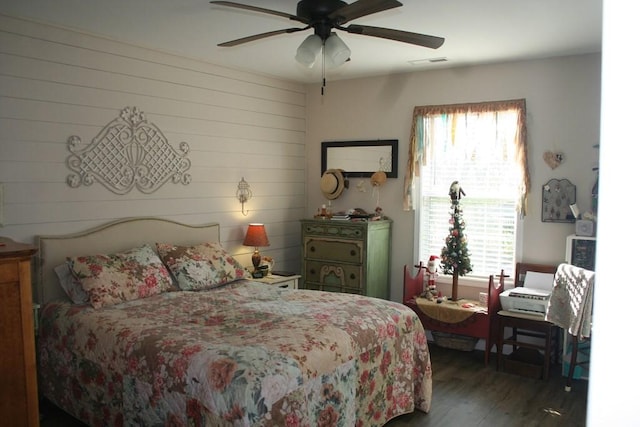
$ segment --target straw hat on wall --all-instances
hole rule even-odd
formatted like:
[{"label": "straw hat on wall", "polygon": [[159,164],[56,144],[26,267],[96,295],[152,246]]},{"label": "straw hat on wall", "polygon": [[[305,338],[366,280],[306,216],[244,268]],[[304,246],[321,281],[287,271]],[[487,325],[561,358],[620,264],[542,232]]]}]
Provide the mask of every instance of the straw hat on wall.
[{"label": "straw hat on wall", "polygon": [[371,185],[374,187],[380,187],[386,183],[387,177],[386,173],[383,171],[378,171],[374,173],[373,173],[370,179]]},{"label": "straw hat on wall", "polygon": [[321,178],[320,184],[321,190],[325,198],[329,200],[333,200],[338,198],[342,193],[345,187],[345,182],[344,177],[341,170],[337,169],[329,169],[324,172]]}]

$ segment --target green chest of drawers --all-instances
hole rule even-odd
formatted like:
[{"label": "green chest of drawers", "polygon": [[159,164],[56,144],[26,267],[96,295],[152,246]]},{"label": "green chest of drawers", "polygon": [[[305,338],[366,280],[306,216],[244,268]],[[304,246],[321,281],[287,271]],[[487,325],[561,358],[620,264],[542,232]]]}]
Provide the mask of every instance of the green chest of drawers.
[{"label": "green chest of drawers", "polygon": [[302,232],[302,281],[300,288],[338,292],[354,293],[386,299],[389,297],[390,235],[391,229],[391,220],[363,222],[320,220],[301,220]]}]

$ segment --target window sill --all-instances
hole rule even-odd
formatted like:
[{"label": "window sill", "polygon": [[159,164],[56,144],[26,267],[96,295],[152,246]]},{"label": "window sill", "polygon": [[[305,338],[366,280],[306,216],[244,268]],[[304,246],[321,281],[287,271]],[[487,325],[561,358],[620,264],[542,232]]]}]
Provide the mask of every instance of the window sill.
[{"label": "window sill", "polygon": [[[462,286],[472,288],[486,289],[487,287],[489,278],[475,277],[459,277],[458,282],[458,286]],[[436,281],[436,286],[440,284],[448,286],[452,286],[452,276],[448,275],[439,275]],[[505,288],[513,287],[513,283],[512,278],[507,277],[505,280]],[[494,280],[497,280],[499,276],[494,274]]]}]

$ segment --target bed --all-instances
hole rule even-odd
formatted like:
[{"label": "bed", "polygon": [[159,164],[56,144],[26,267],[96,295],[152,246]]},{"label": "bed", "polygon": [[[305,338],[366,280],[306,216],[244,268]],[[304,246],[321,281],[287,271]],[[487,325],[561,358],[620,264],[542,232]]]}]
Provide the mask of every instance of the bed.
[{"label": "bed", "polygon": [[[39,250],[37,298],[41,305],[38,338],[39,391],[45,398],[88,425],[301,426],[380,426],[395,417],[416,410],[430,411],[432,384],[429,351],[423,327],[413,311],[399,303],[356,295],[280,288],[250,280],[241,266],[219,244],[219,224],[193,226],[156,218],[130,218],[72,235],[36,237]],[[81,287],[85,295],[70,293],[70,286]]]}]

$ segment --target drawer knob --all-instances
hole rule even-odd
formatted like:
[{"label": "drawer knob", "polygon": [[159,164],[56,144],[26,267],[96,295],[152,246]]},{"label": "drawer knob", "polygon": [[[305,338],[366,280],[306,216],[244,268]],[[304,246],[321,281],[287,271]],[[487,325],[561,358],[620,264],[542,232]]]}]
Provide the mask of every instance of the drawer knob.
[{"label": "drawer knob", "polygon": [[310,246],[310,249],[309,247],[310,252],[315,252],[316,248],[315,250],[315,246]]},{"label": "drawer knob", "polygon": [[310,269],[310,273],[313,275],[317,274],[316,273],[315,269],[311,268],[313,269]]},{"label": "drawer knob", "polygon": [[355,256],[356,255],[356,251],[355,250],[351,250],[350,253],[351,256]]},{"label": "drawer knob", "polygon": [[354,280],[356,279],[356,275],[352,273],[351,275],[350,273],[350,277],[353,281]]}]

